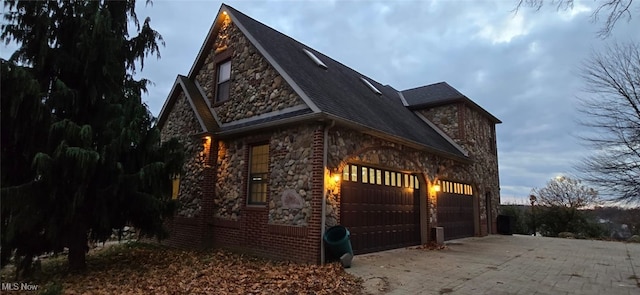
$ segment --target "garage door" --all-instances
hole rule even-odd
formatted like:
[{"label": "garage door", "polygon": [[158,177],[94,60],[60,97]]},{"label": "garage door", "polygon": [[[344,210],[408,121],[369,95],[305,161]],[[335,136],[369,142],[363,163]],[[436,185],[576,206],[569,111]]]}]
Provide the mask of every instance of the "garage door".
[{"label": "garage door", "polygon": [[360,254],[416,245],[420,243],[420,234],[419,185],[416,176],[410,174],[356,165],[348,165],[344,168],[341,189],[341,222],[351,233],[351,242],[355,254]]},{"label": "garage door", "polygon": [[444,239],[447,240],[474,236],[474,212],[473,191],[470,185],[448,181],[440,181],[441,190],[438,194],[437,201],[437,212],[438,226],[444,227]]}]

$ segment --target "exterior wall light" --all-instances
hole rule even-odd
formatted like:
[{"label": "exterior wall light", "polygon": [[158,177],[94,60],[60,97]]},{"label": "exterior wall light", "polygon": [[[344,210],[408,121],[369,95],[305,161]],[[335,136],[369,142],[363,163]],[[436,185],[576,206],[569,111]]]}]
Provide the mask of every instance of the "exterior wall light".
[{"label": "exterior wall light", "polygon": [[209,166],[210,157],[211,141],[211,136],[204,136],[202,139],[203,150],[201,156],[202,156],[205,163],[205,166]]},{"label": "exterior wall light", "polygon": [[441,186],[439,184],[435,184],[433,187],[433,190],[436,192],[440,192],[441,190]]}]

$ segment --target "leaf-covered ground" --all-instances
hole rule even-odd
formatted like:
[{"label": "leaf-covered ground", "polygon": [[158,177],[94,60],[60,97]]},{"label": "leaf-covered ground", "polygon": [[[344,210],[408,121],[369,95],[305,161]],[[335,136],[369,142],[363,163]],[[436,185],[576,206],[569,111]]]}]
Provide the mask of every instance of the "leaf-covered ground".
[{"label": "leaf-covered ground", "polygon": [[[338,262],[322,266],[269,261],[219,250],[212,250],[204,252],[187,251],[144,244],[133,243],[111,247],[98,251],[88,256],[88,272],[80,274],[69,274],[64,270],[66,266],[63,257],[53,259],[43,262],[42,269],[36,280],[28,283],[40,286],[38,292],[63,288],[60,293],[67,294],[360,294],[362,289],[361,280],[345,272]],[[13,282],[11,274],[5,269],[2,273],[2,283]],[[37,294],[32,291],[26,294]],[[20,292],[10,292],[15,295]]]}]

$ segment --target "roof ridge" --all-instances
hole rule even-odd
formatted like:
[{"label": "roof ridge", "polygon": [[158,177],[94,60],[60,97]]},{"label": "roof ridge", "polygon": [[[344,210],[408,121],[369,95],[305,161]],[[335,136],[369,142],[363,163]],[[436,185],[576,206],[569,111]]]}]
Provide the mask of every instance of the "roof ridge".
[{"label": "roof ridge", "polygon": [[415,87],[403,90],[400,91],[403,92],[421,89],[424,88],[436,86],[441,84],[446,86],[460,94],[462,96],[464,96],[464,94],[463,94],[454,87],[449,84],[449,83],[445,81],[442,81],[438,82],[425,85]]}]

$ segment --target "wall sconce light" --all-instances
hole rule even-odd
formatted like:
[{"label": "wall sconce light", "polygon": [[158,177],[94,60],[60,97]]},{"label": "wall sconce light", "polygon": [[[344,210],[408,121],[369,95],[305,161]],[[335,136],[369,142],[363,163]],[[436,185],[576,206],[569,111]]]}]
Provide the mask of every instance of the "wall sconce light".
[{"label": "wall sconce light", "polygon": [[339,174],[334,174],[332,177],[332,181],[333,179],[334,183],[338,183],[340,180],[340,176]]},{"label": "wall sconce light", "polygon": [[433,190],[436,192],[440,192],[441,190],[441,186],[439,184],[435,184],[433,187]]},{"label": "wall sconce light", "polygon": [[205,136],[201,138],[202,142],[202,149],[203,149],[201,154],[202,158],[205,162],[206,163],[205,166],[209,167],[210,156],[211,142],[211,136]]}]

